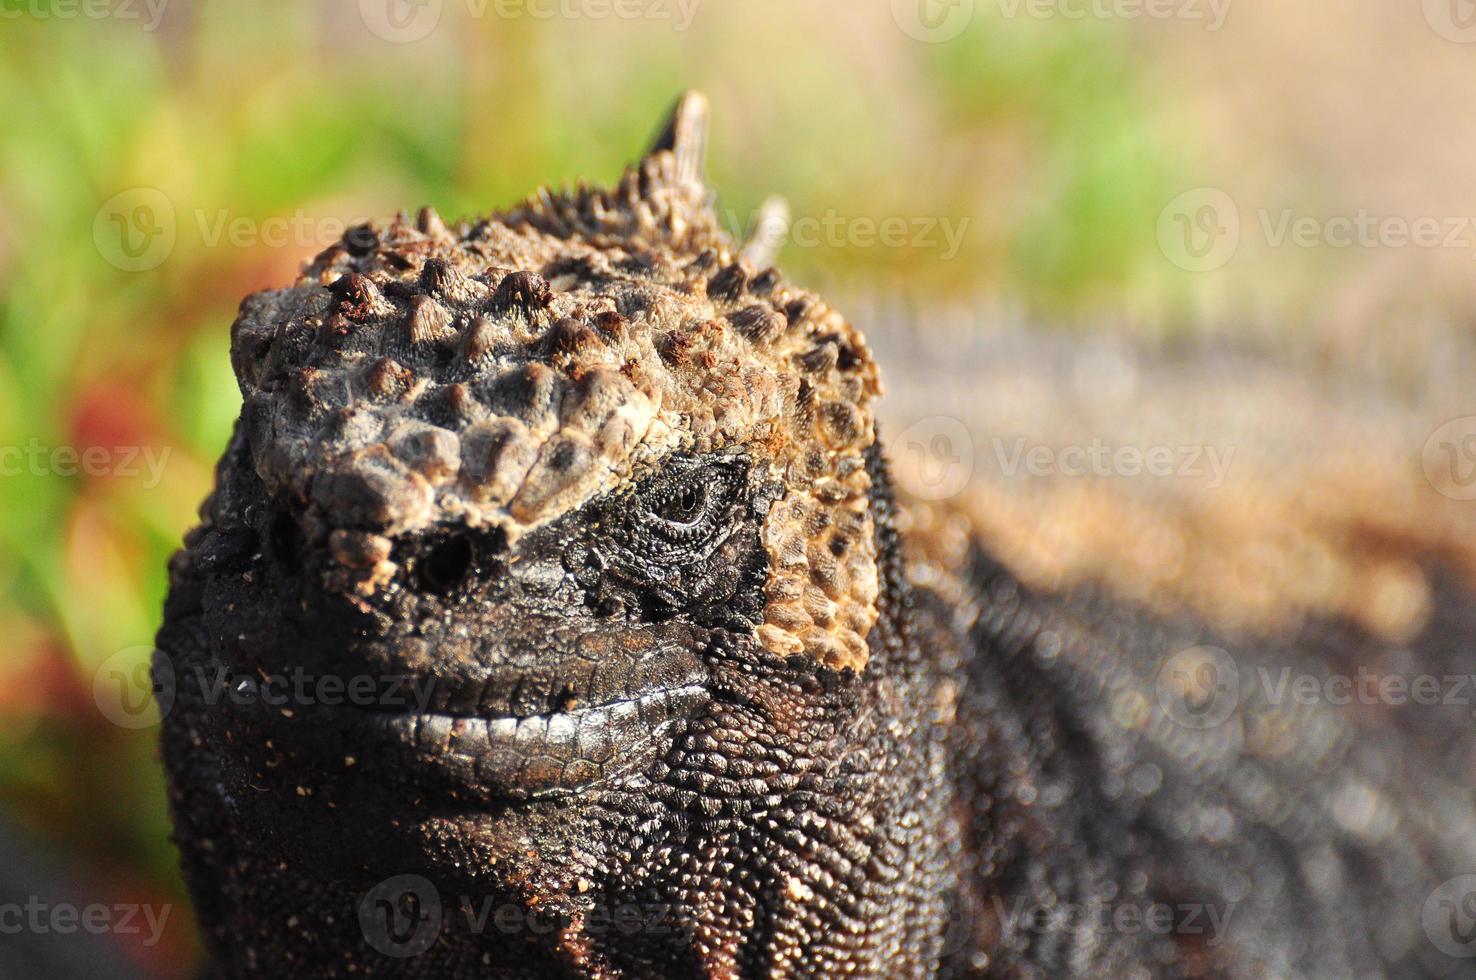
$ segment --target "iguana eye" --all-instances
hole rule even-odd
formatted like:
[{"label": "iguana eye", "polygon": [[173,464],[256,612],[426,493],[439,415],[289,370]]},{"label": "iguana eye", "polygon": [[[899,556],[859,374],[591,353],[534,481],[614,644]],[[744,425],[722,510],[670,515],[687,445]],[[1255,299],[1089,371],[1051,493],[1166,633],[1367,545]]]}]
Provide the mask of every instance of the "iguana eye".
[{"label": "iguana eye", "polygon": [[698,553],[705,553],[730,533],[740,515],[736,508],[741,504],[745,472],[730,459],[678,456],[670,460],[664,470],[640,483],[630,494],[617,496],[605,504],[606,515],[600,522],[630,551],[655,561],[677,561]]},{"label": "iguana eye", "polygon": [[706,513],[708,497],[706,487],[700,484],[692,483],[677,488],[671,493],[659,499],[653,509],[653,513],[661,519],[675,525],[688,526],[698,523]]},{"label": "iguana eye", "polygon": [[[626,491],[610,495],[596,502],[584,521],[587,532],[565,550],[565,567],[585,591],[589,606],[602,616],[620,614],[654,622],[685,614],[698,624],[721,624],[734,629],[755,627],[760,621],[767,557],[758,539],[762,521],[749,488],[750,459],[733,452],[703,456],[680,454],[668,459],[662,469]],[[766,489],[760,494],[766,504],[772,492]]]}]

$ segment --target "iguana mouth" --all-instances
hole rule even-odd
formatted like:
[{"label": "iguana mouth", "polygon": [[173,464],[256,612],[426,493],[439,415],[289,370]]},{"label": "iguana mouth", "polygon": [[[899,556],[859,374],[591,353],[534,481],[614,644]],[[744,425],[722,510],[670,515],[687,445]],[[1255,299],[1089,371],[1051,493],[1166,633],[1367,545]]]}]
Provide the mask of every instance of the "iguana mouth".
[{"label": "iguana mouth", "polygon": [[578,791],[635,769],[657,751],[669,729],[707,704],[709,696],[704,685],[692,683],[674,687],[652,689],[622,700],[565,711],[519,717],[472,717],[433,713],[364,712],[353,722],[363,744],[405,760],[409,772],[434,771],[454,783],[511,798],[534,798]]},{"label": "iguana mouth", "polygon": [[[377,677],[372,693],[325,698],[254,699],[251,710],[275,745],[305,751],[317,765],[337,765],[425,789],[485,799],[531,799],[576,792],[643,767],[660,751],[674,727],[701,710],[710,699],[705,668],[695,654],[684,646],[662,643],[636,653],[625,629],[597,644],[608,656],[590,657],[591,644],[582,644],[577,655],[529,666],[504,664],[474,669],[448,669],[444,662],[431,671]],[[338,676],[332,689],[351,692],[355,678]],[[311,690],[323,690],[320,677],[305,686]]]}]

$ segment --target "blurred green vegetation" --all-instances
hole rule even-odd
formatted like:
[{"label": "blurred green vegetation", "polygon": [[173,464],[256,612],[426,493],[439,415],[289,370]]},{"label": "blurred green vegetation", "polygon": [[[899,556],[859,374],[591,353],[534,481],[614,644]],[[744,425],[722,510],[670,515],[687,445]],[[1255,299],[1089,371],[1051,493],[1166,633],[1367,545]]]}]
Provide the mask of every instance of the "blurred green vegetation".
[{"label": "blurred green vegetation", "polygon": [[[228,326],[244,293],[284,282],[344,224],[431,202],[448,215],[478,212],[524,197],[541,181],[612,178],[647,140],[660,112],[679,89],[705,87],[714,102],[712,180],[738,228],[768,192],[783,192],[797,216],[948,221],[963,234],[953,255],[939,238],[886,248],[852,235],[786,248],[781,261],[796,278],[863,291],[919,293],[932,300],[993,294],[1067,314],[1136,294],[1173,306],[1184,286],[1166,279],[1153,235],[1157,212],[1179,188],[1183,133],[1170,134],[1140,78],[1130,43],[1110,24],[1001,23],[985,14],[948,44],[920,43],[896,27],[884,4],[707,3],[685,33],[668,24],[473,16],[449,1],[436,30],[410,44],[377,38],[353,4],[171,2],[154,30],[134,19],[63,16],[76,5],[0,0],[0,102],[7,110],[0,136],[0,446],[100,448],[143,447],[169,455],[157,486],[145,472],[74,475],[55,462],[0,478],[0,623],[9,641],[0,662],[0,803],[112,893],[180,900],[151,728],[127,729],[109,722],[93,698],[99,668],[143,664],[165,592],[165,561],[192,519],[240,402],[228,365]],[[134,270],[119,238],[138,215],[173,230],[173,244]],[[168,950],[143,953],[161,975],[179,971],[194,953],[180,914]]]}]

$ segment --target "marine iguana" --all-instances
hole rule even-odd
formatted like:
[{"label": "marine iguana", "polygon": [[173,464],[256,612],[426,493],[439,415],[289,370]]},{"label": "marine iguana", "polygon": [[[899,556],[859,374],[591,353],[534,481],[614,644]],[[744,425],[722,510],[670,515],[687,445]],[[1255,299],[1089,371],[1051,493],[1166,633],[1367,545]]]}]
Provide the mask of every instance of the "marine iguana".
[{"label": "marine iguana", "polygon": [[[1470,736],[1470,719],[1425,715],[1424,730],[1234,690],[1239,671],[1258,663],[1295,663],[1320,677],[1377,658],[1383,647],[1356,627],[1326,623],[1228,653],[1212,628],[1084,589],[1052,596],[1025,586],[976,535],[965,507],[896,499],[874,421],[880,374],[861,332],[819,298],[793,285],[720,228],[703,175],[707,105],[696,93],[681,98],[652,150],[613,187],[549,191],[483,219],[448,225],[430,209],[387,226],[357,226],[314,260],[293,287],[248,296],[232,329],[232,361],[245,404],[198,524],[174,559],[154,678],[172,700],[162,739],[176,836],[214,975],[326,977],[1193,977],[1469,975],[1461,873],[1476,871],[1476,818],[1453,744]],[[1415,651],[1427,666],[1468,664],[1475,634],[1468,590],[1454,581]]]}]

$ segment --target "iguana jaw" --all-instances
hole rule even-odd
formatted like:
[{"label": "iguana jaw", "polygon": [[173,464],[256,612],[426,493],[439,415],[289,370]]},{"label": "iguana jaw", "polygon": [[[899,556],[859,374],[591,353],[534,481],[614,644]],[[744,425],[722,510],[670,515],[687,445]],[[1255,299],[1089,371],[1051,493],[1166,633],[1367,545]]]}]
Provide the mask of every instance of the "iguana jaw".
[{"label": "iguana jaw", "polygon": [[[273,744],[293,746],[307,767],[368,768],[391,784],[450,800],[488,802],[567,797],[645,769],[669,739],[670,730],[709,703],[706,670],[685,647],[659,643],[620,666],[575,657],[530,669],[503,666],[454,678],[442,671],[395,675],[379,685],[380,696],[342,704],[309,704],[287,712],[255,701],[240,708]],[[648,638],[621,631],[585,636],[585,648],[618,644],[628,648]],[[341,677],[345,689],[353,678]]]}]

